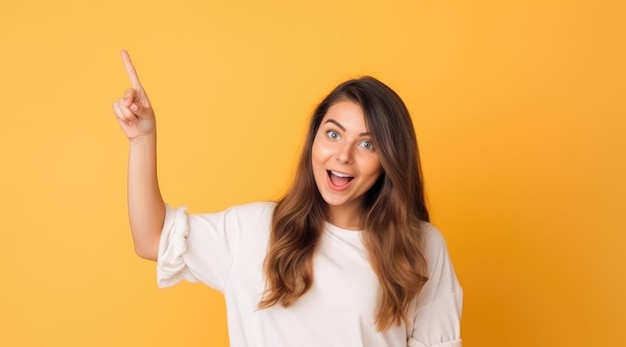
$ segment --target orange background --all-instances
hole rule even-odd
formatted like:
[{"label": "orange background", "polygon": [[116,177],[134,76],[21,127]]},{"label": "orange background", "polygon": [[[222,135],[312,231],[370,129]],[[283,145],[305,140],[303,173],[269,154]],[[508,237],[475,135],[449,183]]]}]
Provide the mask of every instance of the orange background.
[{"label": "orange background", "polygon": [[289,1],[223,3],[204,1],[39,1],[0,3],[0,221],[0,346],[228,346],[222,296],[204,286],[185,284],[169,289],[156,289],[155,265],[134,256],[126,215],[125,184],[127,143],[114,119],[110,104],[130,85],[118,56],[121,48],[129,49],[157,112],[159,131],[159,171],[162,190],[169,204],[190,206],[192,212],[216,211],[234,204],[278,198],[290,183],[307,121],[314,106],[333,86],[347,78],[370,74],[386,82],[402,96],[412,113],[418,133],[434,223],[444,232],[465,293],[463,337],[467,347],[620,346],[626,317],[626,221],[626,135],[626,23],[626,5],[620,1],[318,1],[299,4]]}]

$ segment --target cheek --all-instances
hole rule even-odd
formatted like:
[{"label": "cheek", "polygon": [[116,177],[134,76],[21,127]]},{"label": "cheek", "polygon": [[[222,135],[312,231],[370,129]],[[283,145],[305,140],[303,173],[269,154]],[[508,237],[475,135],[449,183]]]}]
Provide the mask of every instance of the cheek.
[{"label": "cheek", "polygon": [[312,158],[314,165],[317,161],[319,163],[327,160],[329,156],[332,152],[327,144],[326,146],[323,141],[318,141],[316,137],[313,143],[312,148]]},{"label": "cheek", "polygon": [[382,165],[379,160],[377,155],[375,155],[369,158],[368,158],[364,164],[364,168],[367,173],[369,176],[373,176],[377,178],[382,172]]},{"label": "cheek", "polygon": [[318,161],[319,163],[320,155],[320,148],[319,144],[317,140],[314,140],[312,147],[311,157],[312,157],[313,164],[316,164]]}]

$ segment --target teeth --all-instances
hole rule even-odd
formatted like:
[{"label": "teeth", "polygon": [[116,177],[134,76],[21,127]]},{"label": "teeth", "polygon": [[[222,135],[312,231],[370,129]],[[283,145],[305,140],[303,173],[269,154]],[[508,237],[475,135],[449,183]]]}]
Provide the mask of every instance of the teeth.
[{"label": "teeth", "polygon": [[352,177],[354,176],[352,176],[338,172],[330,170],[332,171],[330,171],[333,175],[344,178]]}]

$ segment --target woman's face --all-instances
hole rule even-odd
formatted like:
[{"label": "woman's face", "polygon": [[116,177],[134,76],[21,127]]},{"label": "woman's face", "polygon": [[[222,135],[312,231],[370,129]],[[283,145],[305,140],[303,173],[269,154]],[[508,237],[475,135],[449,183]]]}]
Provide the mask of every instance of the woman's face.
[{"label": "woman's face", "polygon": [[382,167],[374,144],[366,126],[363,110],[359,105],[351,101],[345,100],[336,103],[329,108],[323,119],[314,139],[312,150],[312,164],[315,181],[321,195],[330,208],[332,213],[344,211],[348,213],[362,212],[363,202],[366,192],[374,185],[382,171]]}]

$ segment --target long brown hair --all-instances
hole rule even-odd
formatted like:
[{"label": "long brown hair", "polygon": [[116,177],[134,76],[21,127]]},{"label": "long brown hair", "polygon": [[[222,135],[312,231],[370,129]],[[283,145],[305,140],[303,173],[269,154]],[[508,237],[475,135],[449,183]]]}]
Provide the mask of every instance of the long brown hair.
[{"label": "long brown hair", "polygon": [[375,184],[366,194],[362,218],[363,240],[372,268],[380,283],[381,299],[377,306],[376,321],[378,330],[385,330],[394,325],[402,323],[408,324],[407,314],[410,303],[419,292],[427,280],[427,266],[423,251],[421,221],[430,221],[425,201],[422,175],[415,132],[406,106],[393,90],[375,78],[366,76],[344,82],[335,88],[318,106],[313,114],[292,188],[275,207],[269,244],[265,262],[266,292],[258,307],[267,308],[278,303],[286,307],[293,303],[311,287],[313,280],[313,259],[316,247],[323,232],[324,224],[328,219],[327,206],[319,192],[313,176],[312,163],[312,147],[314,139],[323,118],[330,107],[339,101],[350,100],[361,106],[365,116],[365,120],[384,170]]}]

